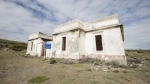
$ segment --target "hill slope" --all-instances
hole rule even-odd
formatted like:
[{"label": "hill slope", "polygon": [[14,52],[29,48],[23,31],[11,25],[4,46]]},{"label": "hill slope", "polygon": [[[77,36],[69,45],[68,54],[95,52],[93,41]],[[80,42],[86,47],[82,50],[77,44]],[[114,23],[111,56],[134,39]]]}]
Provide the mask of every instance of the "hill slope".
[{"label": "hill slope", "polygon": [[15,41],[6,40],[4,39],[0,39],[0,49],[4,48],[8,48],[16,51],[21,51],[26,49],[27,47],[27,43]]}]

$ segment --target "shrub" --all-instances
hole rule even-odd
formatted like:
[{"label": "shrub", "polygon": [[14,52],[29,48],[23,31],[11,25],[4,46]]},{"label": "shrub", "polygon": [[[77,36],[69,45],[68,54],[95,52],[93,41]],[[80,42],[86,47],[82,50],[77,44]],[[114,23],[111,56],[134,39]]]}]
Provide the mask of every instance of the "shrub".
[{"label": "shrub", "polygon": [[17,51],[21,51],[27,49],[27,46],[23,44],[15,44],[11,46],[10,49]]},{"label": "shrub", "polygon": [[127,63],[130,64],[134,64],[132,63],[139,64],[141,63],[141,59],[137,57],[129,56],[131,57],[127,57]]},{"label": "shrub", "polygon": [[144,53],[144,50],[137,50],[137,53]]},{"label": "shrub", "polygon": [[52,64],[56,63],[56,60],[53,58],[50,59],[50,64]]}]

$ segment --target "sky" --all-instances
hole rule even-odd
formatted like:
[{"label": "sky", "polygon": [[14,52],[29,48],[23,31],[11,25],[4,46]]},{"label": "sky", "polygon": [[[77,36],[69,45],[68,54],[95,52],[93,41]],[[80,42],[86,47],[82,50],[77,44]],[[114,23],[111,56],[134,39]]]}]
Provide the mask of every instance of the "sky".
[{"label": "sky", "polygon": [[118,14],[120,22],[121,23],[123,24],[124,28],[124,32],[125,38],[124,43],[125,49],[150,49],[150,0],[0,0],[0,38],[18,41],[28,42],[27,41],[30,34],[38,32],[42,32],[48,35],[52,35],[54,27],[60,24],[76,19],[78,19],[84,22],[116,14]]}]

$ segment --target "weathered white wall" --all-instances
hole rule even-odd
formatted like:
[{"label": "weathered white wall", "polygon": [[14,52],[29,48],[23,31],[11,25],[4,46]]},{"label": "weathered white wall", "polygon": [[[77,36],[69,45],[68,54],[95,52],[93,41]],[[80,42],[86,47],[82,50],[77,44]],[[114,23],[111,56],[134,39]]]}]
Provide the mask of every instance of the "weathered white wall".
[{"label": "weathered white wall", "polygon": [[79,55],[82,56],[80,55],[85,55],[85,32],[83,30],[79,30],[79,36],[78,40],[79,50]]},{"label": "weathered white wall", "polygon": [[33,43],[32,50],[30,53],[30,55],[34,55],[33,56],[38,55],[36,54],[37,50],[37,45],[38,39],[32,40]]},{"label": "weathered white wall", "polygon": [[[114,28],[103,30],[88,32],[85,34],[85,55],[89,57],[102,59],[103,60],[108,61],[117,60],[121,62],[119,63],[125,64],[126,60],[125,55],[124,46],[123,42],[120,28],[118,27],[119,28]],[[97,51],[96,48],[95,35],[102,35],[102,40],[103,50],[101,51]]]},{"label": "weathered white wall", "polygon": [[[87,32],[85,36],[85,51],[87,55],[90,54],[96,54],[111,55],[125,55],[124,49],[123,42],[120,30],[120,28],[111,28],[113,29],[101,30],[97,31]],[[102,39],[103,51],[97,51],[96,48],[95,35],[102,35]]]},{"label": "weathered white wall", "polygon": [[37,45],[37,53],[36,51],[37,56],[41,56],[42,52],[42,45],[44,45],[44,41],[40,38],[38,38]]},{"label": "weathered white wall", "polygon": [[[79,47],[78,43],[79,37],[79,31],[78,30],[74,30],[74,31],[63,33],[58,35],[54,35],[53,40],[53,51],[56,58],[66,58],[79,59],[79,49],[78,51]],[[66,37],[66,49],[64,52],[62,49],[62,37]]]},{"label": "weathered white wall", "polygon": [[121,35],[121,31],[120,28],[112,28],[114,29],[109,29],[105,31],[104,32],[103,36],[104,34],[104,45],[105,47],[104,46],[105,50],[105,54],[108,55],[125,55],[124,48],[123,40]]},{"label": "weathered white wall", "polygon": [[[40,38],[36,39],[35,39],[28,41],[27,54],[34,55],[32,56],[38,55],[36,56],[41,56],[42,50],[42,45],[44,41]],[[31,52],[31,47],[33,41],[32,51]]]}]

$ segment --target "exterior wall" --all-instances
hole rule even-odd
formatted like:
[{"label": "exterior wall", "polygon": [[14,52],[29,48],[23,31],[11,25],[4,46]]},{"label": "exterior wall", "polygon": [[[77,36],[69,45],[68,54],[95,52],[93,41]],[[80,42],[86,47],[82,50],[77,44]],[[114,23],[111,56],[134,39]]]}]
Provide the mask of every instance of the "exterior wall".
[{"label": "exterior wall", "polygon": [[30,42],[33,42],[32,49],[32,51],[30,51],[30,55],[31,55],[35,56],[37,51],[37,45],[38,39],[33,40]]},{"label": "exterior wall", "polygon": [[[42,51],[41,53],[42,49],[43,40],[39,38],[37,39],[33,39],[35,40],[28,41],[27,54],[29,54],[34,56],[38,55],[36,56],[41,56]],[[32,45],[32,49],[31,51],[31,47]],[[33,46],[32,44],[33,41]]]},{"label": "exterior wall", "polygon": [[[101,60],[109,61],[116,60],[121,62],[122,63],[126,61],[124,49],[123,42],[121,34],[121,31],[119,27],[118,28],[114,28],[105,30],[101,30],[97,31],[87,32],[85,35],[85,55],[89,57],[103,59]],[[102,40],[103,50],[101,51],[97,51],[96,48],[95,35],[102,35]]]},{"label": "exterior wall", "polygon": [[[53,56],[57,58],[68,58],[75,59],[79,59],[79,52],[78,48],[79,48],[78,42],[79,38],[79,30],[74,30],[74,31],[63,33],[58,35],[54,35],[53,38]],[[62,49],[62,37],[66,37],[66,49],[64,52]]]},{"label": "exterior wall", "polygon": [[107,55],[125,55],[124,48],[123,40],[121,35],[121,31],[120,28],[115,28],[111,29],[105,30],[103,36],[104,34],[104,43],[103,41],[104,45],[105,53]]},{"label": "exterior wall", "polygon": [[42,45],[44,45],[44,41],[40,38],[39,37],[36,45],[37,45],[37,50],[36,54],[39,58],[42,54]]},{"label": "exterior wall", "polygon": [[[80,56],[85,55],[85,32],[81,30],[79,30],[79,38],[77,39],[79,39],[78,43],[79,47],[79,54]],[[79,58],[80,58],[80,57],[79,56]]]}]

